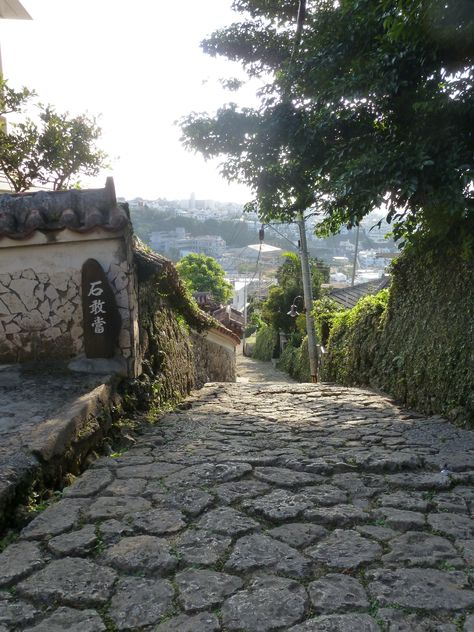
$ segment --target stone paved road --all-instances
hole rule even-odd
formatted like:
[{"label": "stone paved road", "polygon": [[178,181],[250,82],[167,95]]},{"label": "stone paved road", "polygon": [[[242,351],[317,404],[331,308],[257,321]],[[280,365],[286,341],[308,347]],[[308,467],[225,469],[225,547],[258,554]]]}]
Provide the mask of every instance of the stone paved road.
[{"label": "stone paved road", "polygon": [[457,429],[441,419],[418,417],[405,412],[369,391],[327,386],[249,383],[208,385],[189,400],[190,406],[167,415],[141,437],[134,448],[118,458],[102,458],[64,493],[63,500],[47,509],[23,530],[20,540],[6,548],[0,558],[0,632],[99,632],[104,630],[168,632],[379,632],[474,632],[474,588],[471,581],[474,562],[474,524],[471,512],[474,501],[474,433]]}]

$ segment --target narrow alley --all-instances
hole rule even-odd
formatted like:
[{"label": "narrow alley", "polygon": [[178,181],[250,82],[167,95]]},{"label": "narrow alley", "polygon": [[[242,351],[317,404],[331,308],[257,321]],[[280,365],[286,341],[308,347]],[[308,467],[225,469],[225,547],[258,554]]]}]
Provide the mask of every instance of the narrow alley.
[{"label": "narrow alley", "polygon": [[[406,412],[373,391],[325,385],[297,384],[265,365],[241,359],[238,384],[211,383],[195,393],[181,407],[157,420],[127,453],[99,459],[63,493],[63,498],[40,514],[0,556],[0,632],[92,632],[124,630],[163,632],[361,632],[474,631],[474,591],[471,583],[474,560],[474,525],[471,515],[474,498],[474,433],[460,429],[437,417],[427,418]],[[271,369],[274,381],[263,381]]]}]

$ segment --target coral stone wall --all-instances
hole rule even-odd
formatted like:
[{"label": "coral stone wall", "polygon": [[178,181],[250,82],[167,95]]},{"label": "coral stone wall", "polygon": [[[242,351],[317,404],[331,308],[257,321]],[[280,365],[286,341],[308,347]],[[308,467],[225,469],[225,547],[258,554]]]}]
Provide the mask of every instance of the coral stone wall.
[{"label": "coral stone wall", "polygon": [[195,363],[196,379],[196,386],[200,387],[207,382],[212,382],[216,381],[225,382],[236,382],[236,357],[235,346],[226,342],[225,337],[212,330],[203,334],[192,333],[192,339]]},{"label": "coral stone wall", "polygon": [[83,263],[89,258],[96,259],[101,265],[114,292],[122,320],[122,325],[117,353],[127,360],[130,374],[137,374],[139,370],[136,360],[138,341],[137,313],[138,309],[131,248],[124,234],[112,236],[99,228],[86,236],[64,230],[53,239],[37,234],[31,239],[20,241],[4,239],[0,244],[0,362],[9,363],[42,360],[67,360],[84,353],[81,293],[81,272]]}]

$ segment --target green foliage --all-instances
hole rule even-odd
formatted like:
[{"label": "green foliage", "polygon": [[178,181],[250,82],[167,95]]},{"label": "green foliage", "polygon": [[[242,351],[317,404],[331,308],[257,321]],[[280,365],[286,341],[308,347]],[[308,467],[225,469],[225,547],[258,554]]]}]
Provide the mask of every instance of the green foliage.
[{"label": "green foliage", "polygon": [[301,382],[311,382],[311,374],[310,370],[308,349],[307,336],[304,338],[299,346],[294,346],[290,342],[286,345],[281,355],[278,367],[286,372],[295,379]]},{"label": "green foliage", "polygon": [[229,302],[233,292],[232,286],[229,282],[225,280],[225,271],[215,259],[203,254],[197,254],[191,253],[182,258],[176,266],[179,274],[191,292],[210,292],[217,303],[225,304]]},{"label": "green foliage", "polygon": [[438,0],[374,0],[308,1],[301,39],[295,42],[296,1],[236,0],[233,7],[242,14],[241,20],[216,32],[202,44],[206,52],[240,62],[250,76],[271,77],[268,84],[260,93],[260,107],[239,109],[235,104],[224,105],[213,115],[192,113],[182,121],[183,144],[207,157],[224,156],[223,173],[228,179],[246,182],[256,194],[253,205],[264,219],[292,220],[298,212],[315,206],[327,214],[323,230],[336,233],[343,225],[354,225],[371,210],[385,205],[388,220],[394,223],[396,235],[417,239],[421,234],[446,235],[454,225],[464,229],[468,216],[473,214],[474,125],[474,14],[471,0],[455,0],[443,3]]},{"label": "green foliage", "polygon": [[371,380],[374,357],[378,349],[384,314],[386,309],[389,294],[387,289],[374,296],[367,296],[359,300],[354,309],[342,311],[333,315],[332,320],[332,328],[329,336],[328,351],[324,358],[323,371],[323,379],[351,385],[358,384],[369,384]]},{"label": "green foliage", "polygon": [[466,241],[461,234],[453,234],[445,244],[427,238],[406,251],[394,264],[392,284],[388,303],[375,297],[350,311],[341,313],[335,319],[324,364],[324,378],[348,384],[366,384],[385,390],[407,405],[427,413],[441,413],[460,423],[471,424],[474,412],[474,358],[472,353],[474,336],[474,252],[465,246]]},{"label": "green foliage", "polygon": [[[80,174],[94,177],[106,164],[106,155],[94,145],[102,133],[95,118],[84,114],[72,118],[68,113],[58,114],[52,106],[37,105],[39,115],[36,121],[27,117],[9,125],[8,130],[4,124],[0,125],[0,167],[9,183],[15,192],[21,192],[38,185],[49,185],[56,191],[78,183],[76,177]],[[22,116],[25,106],[35,94],[24,87],[21,91],[16,91],[8,86],[4,80],[0,78],[0,89],[4,91],[0,99],[0,114],[11,113]]]},{"label": "green foliage", "polygon": [[[287,314],[296,297],[303,296],[303,289],[300,258],[295,254],[288,252],[283,254],[284,260],[278,269],[276,275],[278,285],[271,287],[267,299],[263,304],[261,310],[262,319],[269,324],[276,330],[290,333],[296,330],[295,319]],[[321,262],[311,258],[310,263],[312,282],[313,298],[319,298],[322,279]],[[303,308],[303,299],[298,299],[297,307],[301,312]]]},{"label": "green foliage", "polygon": [[256,337],[256,341],[252,356],[256,359],[263,361],[270,361],[273,355],[274,350],[277,343],[277,332],[270,326],[263,324],[261,328],[257,332]]},{"label": "green foliage", "polygon": [[318,339],[324,347],[328,340],[330,331],[332,327],[334,319],[337,313],[344,309],[335,301],[328,296],[324,296],[314,302],[313,315],[318,336]]}]

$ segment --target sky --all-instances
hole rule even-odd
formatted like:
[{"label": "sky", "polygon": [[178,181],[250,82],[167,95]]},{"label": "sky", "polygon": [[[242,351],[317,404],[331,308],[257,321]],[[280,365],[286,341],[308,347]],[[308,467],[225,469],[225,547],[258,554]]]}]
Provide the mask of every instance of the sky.
[{"label": "sky", "polygon": [[138,196],[147,199],[162,197],[170,199],[187,199],[193,191],[197,198],[243,203],[251,199],[251,192],[243,185],[227,183],[218,173],[218,161],[206,162],[199,156],[185,150],[179,141],[180,131],[174,122],[192,111],[213,112],[224,103],[232,101],[247,105],[255,105],[255,86],[246,86],[238,94],[225,91],[220,85],[219,78],[243,77],[239,65],[205,55],[198,43],[213,31],[230,23],[238,17],[230,8],[230,0],[20,0],[34,20],[0,20],[0,39],[4,75],[12,87],[18,88],[24,85],[35,90],[40,100],[75,115],[85,112],[100,116],[99,123],[102,129],[101,147],[109,156],[110,167],[93,180],[82,179],[82,186],[104,186],[107,174],[114,177],[117,195],[130,199]]}]

